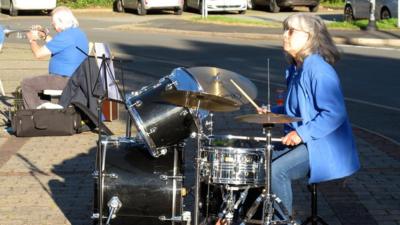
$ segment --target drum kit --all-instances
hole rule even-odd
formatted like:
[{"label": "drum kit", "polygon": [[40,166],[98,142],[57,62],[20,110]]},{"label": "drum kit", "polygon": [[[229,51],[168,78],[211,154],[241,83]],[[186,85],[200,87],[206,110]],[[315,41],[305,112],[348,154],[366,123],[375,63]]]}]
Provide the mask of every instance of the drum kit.
[{"label": "drum kit", "polygon": [[[271,192],[271,170],[272,142],[281,140],[272,137],[271,130],[274,125],[295,122],[300,119],[269,112],[262,114],[251,114],[236,117],[236,121],[262,125],[265,130],[265,137],[254,137],[213,134],[213,113],[234,111],[239,109],[241,105],[249,103],[254,104],[253,100],[257,94],[256,86],[248,79],[234,72],[213,67],[175,68],[170,75],[162,78],[157,84],[145,87],[127,96],[126,103],[130,119],[128,119],[126,137],[102,137],[97,157],[94,175],[96,181],[93,219],[95,224],[147,224],[267,224],[295,224],[293,219],[284,208],[278,197]],[[195,138],[197,146],[195,150],[195,181],[194,188],[186,189],[183,184],[186,175],[183,166],[185,162],[184,158],[185,140],[189,137]],[[188,193],[194,194],[194,205],[192,210],[184,211],[184,199],[188,197]],[[285,214],[287,219],[279,220],[274,216],[277,206]],[[132,121],[138,132],[138,137],[130,138],[130,130]],[[203,126],[209,126],[209,135],[203,131]]]}]

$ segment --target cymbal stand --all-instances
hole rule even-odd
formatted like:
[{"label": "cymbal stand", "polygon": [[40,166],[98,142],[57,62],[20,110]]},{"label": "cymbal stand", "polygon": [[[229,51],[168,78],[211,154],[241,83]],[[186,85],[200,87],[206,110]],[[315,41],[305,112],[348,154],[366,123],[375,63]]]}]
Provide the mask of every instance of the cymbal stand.
[{"label": "cymbal stand", "polygon": [[[267,141],[266,146],[266,151],[264,151],[265,162],[264,166],[265,172],[265,187],[263,207],[262,220],[262,224],[268,225],[273,224],[295,224],[294,220],[289,214],[287,210],[282,203],[280,199],[276,195],[272,193],[271,186],[271,179],[272,157],[272,152],[273,148],[271,142],[272,144],[272,132],[273,124],[263,124],[266,131],[266,137]],[[282,220],[274,221],[273,222],[274,208],[275,203],[281,209],[285,217],[286,218]]]},{"label": "cymbal stand", "polygon": [[200,184],[200,173],[201,153],[201,138],[203,134],[202,126],[202,122],[200,116],[200,106],[201,100],[199,100],[196,109],[195,117],[195,121],[197,126],[197,146],[196,165],[195,172],[196,170],[195,179],[196,179],[195,184],[195,190],[194,219],[194,225],[198,225],[199,223],[199,214]]},{"label": "cymbal stand", "polygon": [[[263,124],[264,128],[266,131],[266,139],[267,141],[264,153],[265,163],[264,162],[265,178],[265,185],[264,189],[260,195],[255,201],[246,214],[245,220],[241,223],[242,225],[250,221],[260,204],[263,203],[262,215],[261,224],[265,225],[288,224],[296,225],[295,221],[291,215],[289,215],[288,211],[281,201],[276,195],[272,193],[271,188],[271,178],[272,152],[273,148],[271,142],[272,144],[272,129],[275,124]],[[284,219],[282,220],[275,220],[273,219],[275,208],[277,205],[283,213]]]}]

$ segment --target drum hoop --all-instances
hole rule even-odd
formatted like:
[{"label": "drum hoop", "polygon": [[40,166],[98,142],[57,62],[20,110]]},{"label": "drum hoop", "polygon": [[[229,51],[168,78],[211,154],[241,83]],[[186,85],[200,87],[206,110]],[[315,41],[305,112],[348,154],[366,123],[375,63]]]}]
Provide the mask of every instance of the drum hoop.
[{"label": "drum hoop", "polygon": [[213,135],[208,137],[209,139],[213,139],[217,138],[222,139],[237,140],[251,140],[259,142],[266,141],[266,139],[265,137],[249,136],[243,136],[233,135],[227,134],[229,135]]},{"label": "drum hoop", "polygon": [[264,149],[266,148],[246,148],[232,147],[228,147],[210,146],[206,146],[208,147],[203,147],[203,150],[207,152],[212,152],[215,150],[219,150],[223,152],[224,153],[242,153],[259,152],[264,152]]},{"label": "drum hoop", "polygon": [[156,146],[154,142],[148,133],[145,129],[143,125],[143,122],[134,106],[131,106],[129,111],[134,120],[134,123],[136,127],[139,131],[139,135],[144,139],[145,139],[145,145],[147,145],[149,152],[153,157],[157,157],[159,156],[154,149],[156,149]]}]

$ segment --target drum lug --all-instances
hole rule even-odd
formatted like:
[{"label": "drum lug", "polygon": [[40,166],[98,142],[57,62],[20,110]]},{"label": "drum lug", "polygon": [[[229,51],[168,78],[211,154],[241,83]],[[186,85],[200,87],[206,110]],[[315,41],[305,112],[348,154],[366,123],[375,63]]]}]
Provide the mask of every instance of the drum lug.
[{"label": "drum lug", "polygon": [[167,181],[169,179],[176,179],[180,181],[184,179],[184,176],[172,176],[164,175],[160,175],[160,180]]},{"label": "drum lug", "polygon": [[186,221],[186,224],[190,224],[191,220],[191,213],[188,211],[184,211],[182,215],[183,216],[173,216],[175,217],[168,218],[165,216],[160,216],[158,217],[160,221],[164,221],[181,222]]},{"label": "drum lug", "polygon": [[134,107],[138,108],[142,106],[143,102],[140,100],[138,100],[134,102],[130,107]]},{"label": "drum lug", "polygon": [[189,112],[185,110],[181,112],[180,115],[182,116],[186,116],[188,113]]},{"label": "drum lug", "polygon": [[158,127],[154,127],[150,128],[148,133],[149,135],[155,132],[156,132],[157,128]]},{"label": "drum lug", "polygon": [[[92,220],[97,219],[99,219],[99,213],[93,213],[91,217]],[[103,216],[103,219],[106,219],[108,217]]]},{"label": "drum lug", "polygon": [[[113,179],[117,179],[118,177],[118,175],[114,173],[106,174],[108,173],[103,173],[103,177],[108,177]],[[97,170],[93,172],[92,175],[93,178],[98,179],[99,175],[99,173]]]},{"label": "drum lug", "polygon": [[165,86],[165,91],[170,91],[175,89],[175,88],[178,84],[178,82],[177,81],[173,81],[173,82]]}]

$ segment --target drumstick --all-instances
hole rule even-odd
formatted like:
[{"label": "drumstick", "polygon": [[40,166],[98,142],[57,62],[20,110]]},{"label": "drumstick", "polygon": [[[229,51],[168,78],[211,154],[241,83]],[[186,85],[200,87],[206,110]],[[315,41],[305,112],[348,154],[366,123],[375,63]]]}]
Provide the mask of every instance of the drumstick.
[{"label": "drumstick", "polygon": [[249,102],[257,109],[261,108],[246,94],[246,92],[232,79],[230,79],[231,83],[233,83],[233,84],[241,93],[242,94],[246,97]]}]

